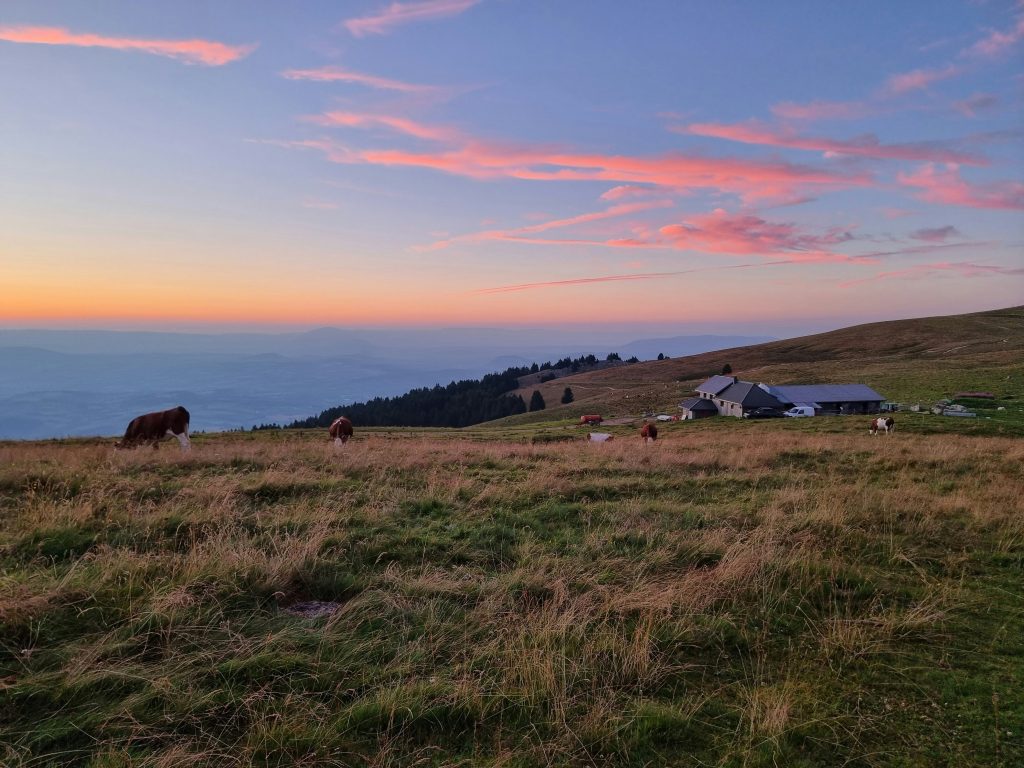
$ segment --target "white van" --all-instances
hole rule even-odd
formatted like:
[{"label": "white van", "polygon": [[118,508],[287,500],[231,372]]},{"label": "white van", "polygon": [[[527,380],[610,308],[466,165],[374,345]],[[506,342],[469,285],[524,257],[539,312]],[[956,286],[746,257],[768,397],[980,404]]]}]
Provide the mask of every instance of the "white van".
[{"label": "white van", "polygon": [[815,416],[815,411],[813,407],[809,406],[796,406],[783,412],[783,416],[790,417],[811,417]]}]

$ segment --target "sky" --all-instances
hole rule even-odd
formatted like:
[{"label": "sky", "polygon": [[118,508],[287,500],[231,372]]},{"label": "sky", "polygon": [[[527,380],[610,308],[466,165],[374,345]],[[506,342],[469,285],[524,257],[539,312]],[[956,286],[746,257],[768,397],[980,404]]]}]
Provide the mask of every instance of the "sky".
[{"label": "sky", "polygon": [[0,327],[157,328],[629,324],[770,333],[838,327],[864,321],[973,311],[1024,304],[1024,0],[706,2],[590,0],[305,0],[152,1],[6,0],[0,6]]}]

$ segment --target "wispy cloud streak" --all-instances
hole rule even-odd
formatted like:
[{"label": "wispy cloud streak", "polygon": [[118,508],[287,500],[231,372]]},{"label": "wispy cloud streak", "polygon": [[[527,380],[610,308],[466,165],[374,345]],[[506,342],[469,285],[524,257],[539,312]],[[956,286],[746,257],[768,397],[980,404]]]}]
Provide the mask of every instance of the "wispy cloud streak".
[{"label": "wispy cloud streak", "polygon": [[862,102],[840,102],[815,101],[807,103],[784,102],[772,106],[771,111],[778,117],[789,120],[811,121],[816,120],[838,120],[857,119],[870,113],[870,107]]},{"label": "wispy cloud streak", "polygon": [[976,94],[966,99],[958,101],[953,104],[954,108],[963,115],[971,118],[976,117],[979,112],[991,109],[997,105],[999,101],[997,96],[990,94]]},{"label": "wispy cloud streak", "polygon": [[438,90],[435,86],[413,84],[335,67],[323,67],[311,69],[290,69],[280,73],[284,78],[292,80],[300,80],[318,82],[343,82],[357,84],[377,89],[419,94],[432,93]]},{"label": "wispy cloud streak", "polygon": [[377,13],[362,17],[350,19],[344,22],[346,28],[357,38],[372,34],[388,34],[394,27],[412,23],[458,15],[478,4],[481,0],[426,0],[422,2],[414,2],[406,3],[394,2]]},{"label": "wispy cloud streak", "polygon": [[910,234],[911,238],[927,242],[937,243],[941,243],[953,237],[960,237],[961,233],[953,225],[946,225],[946,226],[930,228],[922,228]]},{"label": "wispy cloud streak", "polygon": [[969,48],[962,52],[966,56],[985,58],[994,58],[1003,54],[1024,38],[1024,14],[1017,17],[1013,26],[1007,31],[992,30],[989,35],[977,42]]},{"label": "wispy cloud streak", "polygon": [[[332,162],[428,169],[480,180],[508,178],[539,181],[595,181],[670,189],[679,195],[695,189],[710,189],[738,194],[746,201],[794,199],[805,189],[835,189],[869,185],[873,180],[870,174],[837,168],[821,168],[778,160],[760,160],[670,153],[652,156],[638,156],[588,153],[537,145],[516,145],[461,136],[435,151],[412,151],[404,149],[354,149],[328,141],[278,142],[281,146],[298,146],[321,149]],[[420,125],[417,130],[423,136],[428,135],[429,127]],[[400,118],[390,119],[390,127],[398,129]],[[376,123],[383,125],[383,116],[376,115]]]},{"label": "wispy cloud streak", "polygon": [[755,122],[737,124],[699,123],[672,130],[743,143],[823,152],[832,155],[841,155],[888,159],[947,162],[976,165],[985,165],[988,161],[981,156],[955,149],[937,142],[923,142],[896,144],[882,144],[874,134],[867,134],[846,140],[800,135],[790,130],[774,128]]},{"label": "wispy cloud streak", "polygon": [[995,265],[987,265],[968,262],[940,262],[928,264],[919,264],[904,269],[882,272],[869,277],[840,283],[841,287],[850,287],[873,282],[896,279],[920,279],[940,275],[946,275],[964,278],[974,278],[990,276],[1007,276],[1024,275],[1024,268],[1013,268]]},{"label": "wispy cloud streak", "polygon": [[960,67],[949,65],[939,69],[916,69],[909,72],[892,75],[886,82],[883,89],[884,94],[892,96],[902,95],[917,90],[922,90],[934,83],[951,78],[961,73]]},{"label": "wispy cloud streak", "polygon": [[427,124],[396,116],[338,111],[333,111],[305,118],[309,122],[327,126],[364,128],[383,127],[402,134],[432,141],[449,141],[458,139],[459,135],[456,130],[447,127]]},{"label": "wispy cloud streak", "polygon": [[732,265],[721,265],[665,272],[637,273],[576,278],[563,280],[535,282],[478,289],[470,293],[477,294],[497,294],[549,288],[554,288],[610,282],[655,280],[696,273],[729,270],[739,270],[796,263],[787,259],[773,262],[766,262]]},{"label": "wispy cloud streak", "polygon": [[230,45],[219,42],[199,39],[183,40],[170,40],[110,37],[87,33],[75,33],[63,28],[32,26],[0,26],[0,40],[18,43],[82,47],[92,47],[126,51],[137,51],[172,58],[188,64],[198,64],[208,66],[221,66],[246,57],[255,49],[256,45]]},{"label": "wispy cloud streak", "polygon": [[793,223],[771,222],[751,214],[732,214],[722,209],[716,209],[713,213],[692,217],[682,223],[662,227],[659,232],[678,249],[718,254],[741,255],[782,256],[803,262],[813,261],[822,262],[849,261],[852,257],[832,251],[834,246],[853,240],[854,236],[843,228],[832,228],[820,235],[802,232]]},{"label": "wispy cloud streak", "polygon": [[527,226],[504,230],[494,229],[461,235],[434,242],[420,250],[439,250],[456,243],[492,241],[500,241],[535,244],[595,245],[608,245],[599,241],[579,240],[553,240],[535,239],[527,236],[556,229],[569,228],[595,222],[634,214],[654,209],[671,207],[673,203],[669,199],[645,202],[620,204],[601,211],[588,213],[566,218],[550,220]]}]

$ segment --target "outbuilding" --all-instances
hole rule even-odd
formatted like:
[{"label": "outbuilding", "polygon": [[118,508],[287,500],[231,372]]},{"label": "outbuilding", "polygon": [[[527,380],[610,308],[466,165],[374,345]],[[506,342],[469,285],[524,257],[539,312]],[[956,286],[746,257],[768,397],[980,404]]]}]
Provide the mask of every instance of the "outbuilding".
[{"label": "outbuilding", "polygon": [[718,415],[718,409],[711,400],[700,397],[690,397],[678,404],[681,411],[681,419],[687,420],[691,420]]},{"label": "outbuilding", "polygon": [[885,398],[865,384],[841,384],[782,385],[769,387],[770,392],[779,400],[790,406],[809,405],[815,408],[816,414],[870,414],[879,413]]}]

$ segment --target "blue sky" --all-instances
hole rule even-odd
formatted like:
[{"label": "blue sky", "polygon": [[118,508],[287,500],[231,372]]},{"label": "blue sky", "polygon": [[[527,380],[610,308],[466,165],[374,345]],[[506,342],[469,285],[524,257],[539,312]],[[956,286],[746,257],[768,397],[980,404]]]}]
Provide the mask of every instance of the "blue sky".
[{"label": "blue sky", "polygon": [[387,2],[107,2],[100,4],[10,0],[0,8],[0,262],[0,324],[58,327],[152,327],[370,325],[642,323],[746,323],[767,330],[975,310],[1020,303],[1024,294],[1023,5],[1015,2],[817,3],[541,2],[494,0]]}]

